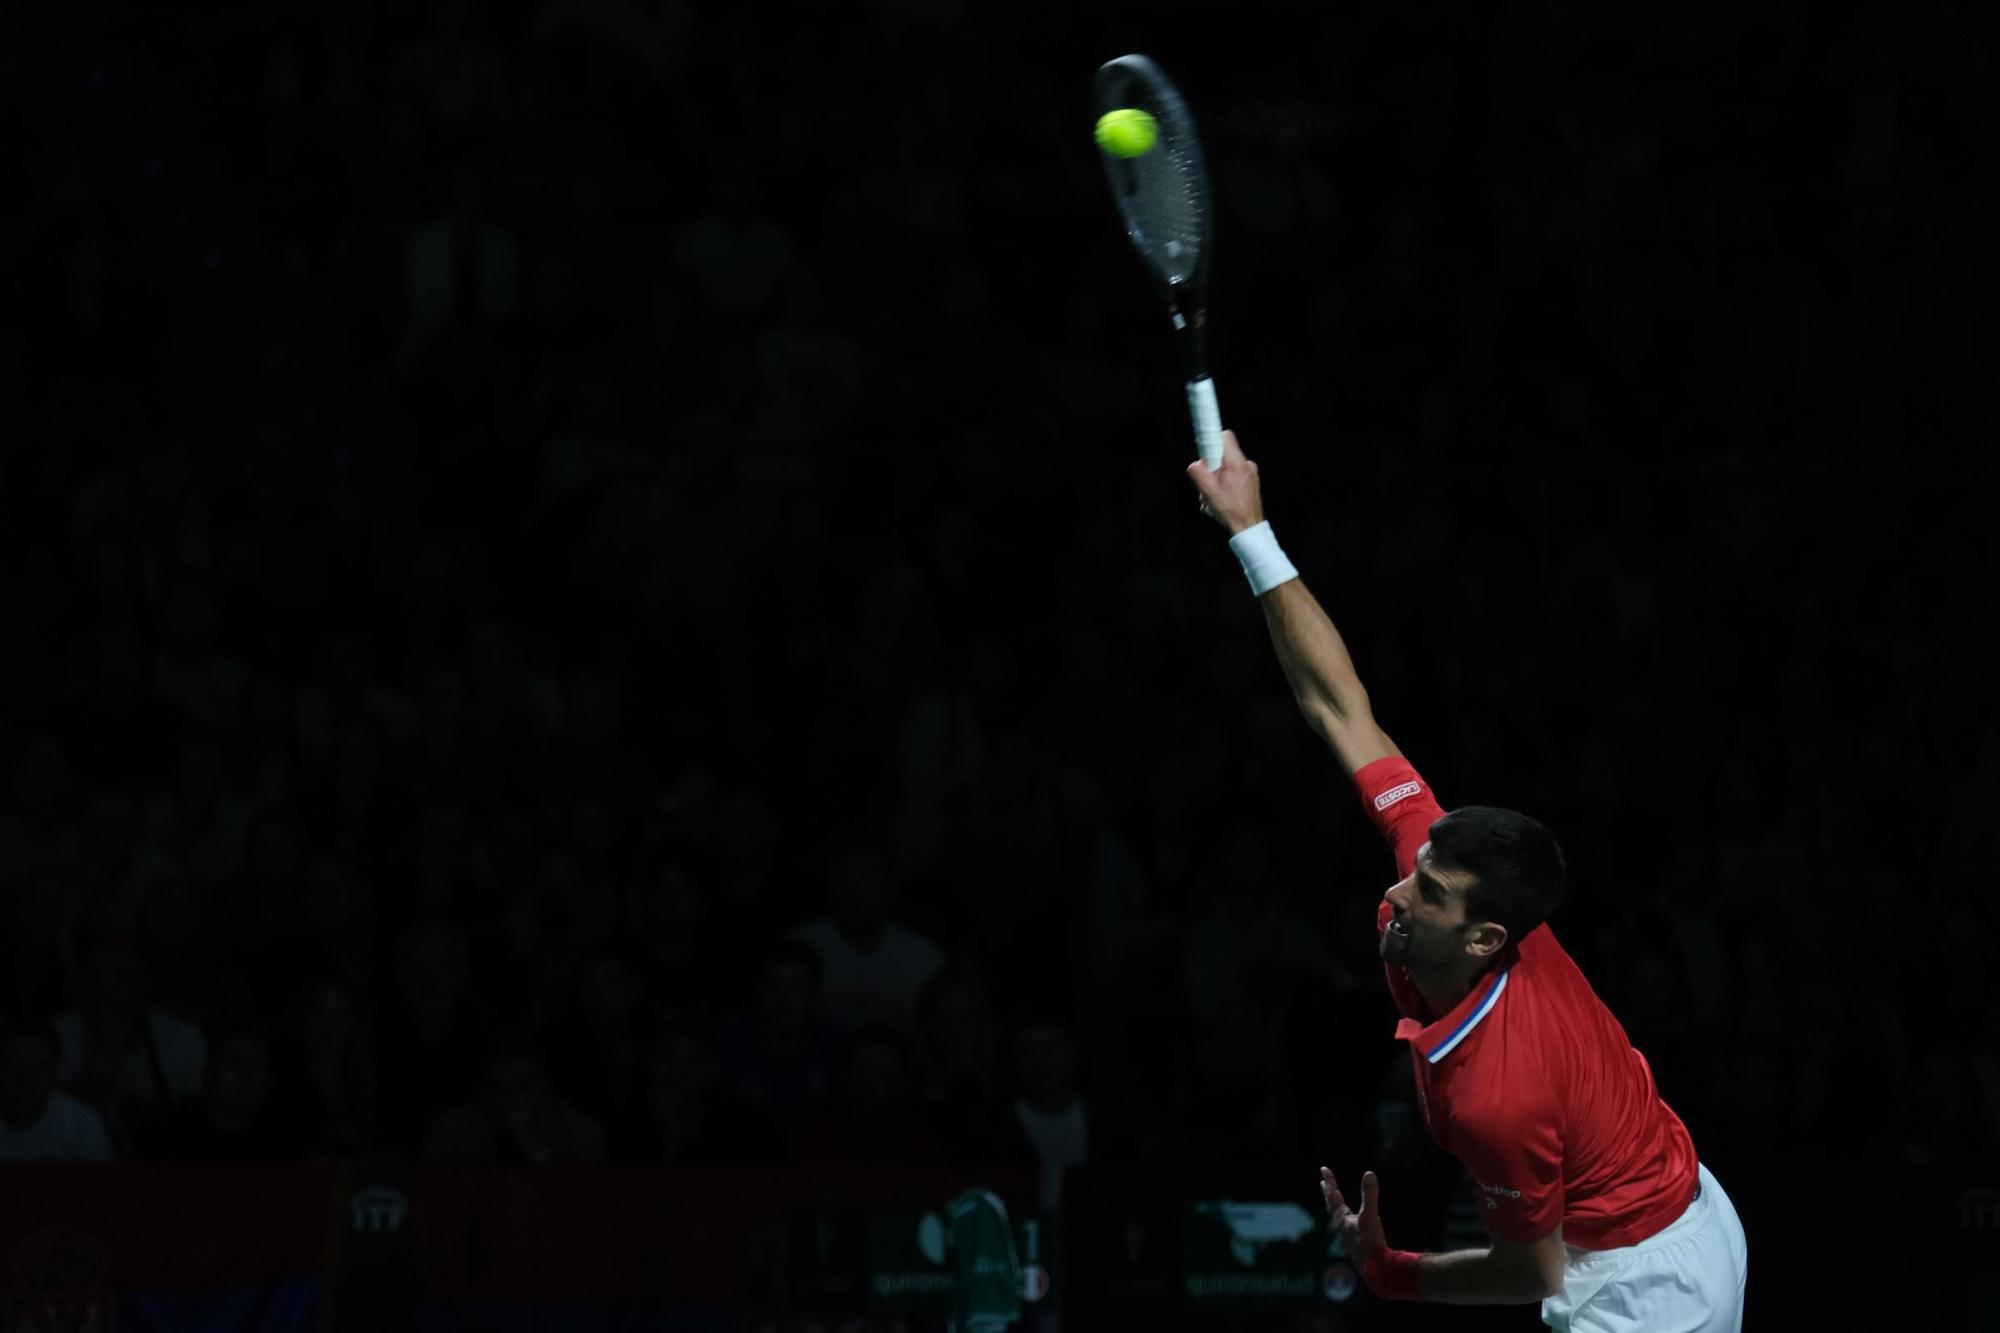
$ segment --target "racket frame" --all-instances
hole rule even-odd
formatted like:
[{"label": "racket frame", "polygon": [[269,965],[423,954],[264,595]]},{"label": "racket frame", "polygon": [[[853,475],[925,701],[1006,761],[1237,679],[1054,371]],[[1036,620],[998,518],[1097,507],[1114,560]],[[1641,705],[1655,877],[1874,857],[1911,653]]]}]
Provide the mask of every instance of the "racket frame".
[{"label": "racket frame", "polygon": [[1222,459],[1221,417],[1207,358],[1208,283],[1213,253],[1214,207],[1209,174],[1192,113],[1174,84],[1153,60],[1134,53],[1106,62],[1094,77],[1092,95],[1096,115],[1135,103],[1124,90],[1135,85],[1144,91],[1143,108],[1164,124],[1171,119],[1179,150],[1190,165],[1201,220],[1196,258],[1184,278],[1169,276],[1139,237],[1142,230],[1127,211],[1116,173],[1122,169],[1138,169],[1127,161],[1106,156],[1107,181],[1122,222],[1167,311],[1184,364],[1187,396],[1199,454],[1212,471]]}]

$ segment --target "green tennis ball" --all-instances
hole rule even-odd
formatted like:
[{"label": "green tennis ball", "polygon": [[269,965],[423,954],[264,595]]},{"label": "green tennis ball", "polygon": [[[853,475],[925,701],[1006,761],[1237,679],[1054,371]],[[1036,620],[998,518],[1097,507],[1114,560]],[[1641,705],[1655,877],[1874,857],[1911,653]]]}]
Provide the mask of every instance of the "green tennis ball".
[{"label": "green tennis ball", "polygon": [[1154,116],[1132,107],[1108,111],[1098,119],[1095,131],[1096,142],[1102,151],[1112,156],[1125,159],[1136,158],[1150,151],[1158,141],[1158,126]]}]

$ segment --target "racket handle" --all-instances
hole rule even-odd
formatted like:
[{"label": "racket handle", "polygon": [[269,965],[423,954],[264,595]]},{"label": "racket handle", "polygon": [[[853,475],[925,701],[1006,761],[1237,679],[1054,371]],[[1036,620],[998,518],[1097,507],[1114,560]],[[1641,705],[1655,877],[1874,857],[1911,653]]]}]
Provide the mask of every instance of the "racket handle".
[{"label": "racket handle", "polygon": [[1194,424],[1197,447],[1202,460],[1212,472],[1219,467],[1223,454],[1222,423],[1212,378],[1204,375],[1187,383],[1187,393]]}]

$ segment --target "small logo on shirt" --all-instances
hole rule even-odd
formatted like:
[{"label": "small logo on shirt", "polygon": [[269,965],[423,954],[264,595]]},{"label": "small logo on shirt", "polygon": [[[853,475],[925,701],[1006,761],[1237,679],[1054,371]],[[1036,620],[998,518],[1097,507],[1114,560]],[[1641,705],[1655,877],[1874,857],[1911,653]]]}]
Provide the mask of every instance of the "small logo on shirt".
[{"label": "small logo on shirt", "polygon": [[[1472,1182],[1481,1190],[1489,1194],[1498,1195],[1513,1199],[1518,1199],[1522,1198],[1522,1192],[1516,1189],[1488,1185],[1476,1181]],[[1489,1207],[1496,1206],[1492,1200],[1488,1200]]]},{"label": "small logo on shirt", "polygon": [[1421,790],[1421,784],[1415,781],[1410,781],[1385,791],[1374,798],[1374,806],[1377,811],[1382,811],[1411,796],[1418,794]]}]

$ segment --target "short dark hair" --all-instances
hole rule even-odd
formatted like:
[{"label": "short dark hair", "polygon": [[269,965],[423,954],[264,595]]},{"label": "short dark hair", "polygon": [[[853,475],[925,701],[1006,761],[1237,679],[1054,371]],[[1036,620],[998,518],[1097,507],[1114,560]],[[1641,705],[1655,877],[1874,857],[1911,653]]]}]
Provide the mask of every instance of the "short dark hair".
[{"label": "short dark hair", "polygon": [[1431,824],[1429,834],[1432,855],[1442,868],[1468,873],[1474,881],[1465,896],[1468,919],[1498,922],[1516,943],[1555,912],[1567,893],[1567,874],[1563,854],[1553,833],[1537,819],[1512,810],[1468,805],[1451,811]]},{"label": "short dark hair", "polygon": [[774,968],[790,966],[802,967],[811,975],[813,990],[820,990],[824,980],[824,964],[818,952],[802,941],[789,937],[783,937],[769,944],[763,952],[760,967],[760,977],[767,977]]},{"label": "short dark hair", "polygon": [[0,1023],[0,1045],[20,1041],[33,1041],[45,1043],[53,1054],[59,1057],[61,1044],[58,1031],[53,1021],[44,1015],[25,1013],[7,1016]]}]

